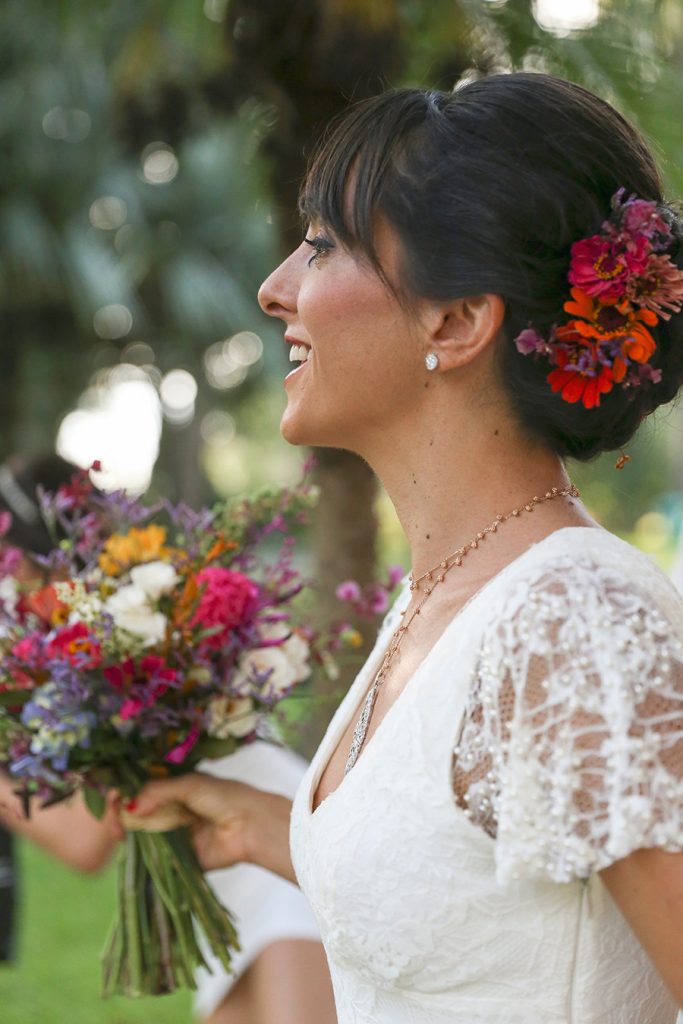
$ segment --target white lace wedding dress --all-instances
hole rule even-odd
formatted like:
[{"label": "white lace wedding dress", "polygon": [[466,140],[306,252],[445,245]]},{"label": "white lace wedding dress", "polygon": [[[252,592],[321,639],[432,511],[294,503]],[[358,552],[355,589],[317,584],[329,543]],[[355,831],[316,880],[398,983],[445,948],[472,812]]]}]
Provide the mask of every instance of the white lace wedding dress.
[{"label": "white lace wedding dress", "polygon": [[493,579],[455,617],[368,742],[356,765],[313,814],[311,801],[321,774],[346,725],[355,718],[399,616],[391,611],[371,657],[339,709],[295,798],[292,820],[292,851],[297,875],[317,918],[330,962],[341,1024],[674,1024],[675,1004],[596,873],[639,847],[683,850],[683,601],[645,555],[600,529],[566,528],[530,548]]}]

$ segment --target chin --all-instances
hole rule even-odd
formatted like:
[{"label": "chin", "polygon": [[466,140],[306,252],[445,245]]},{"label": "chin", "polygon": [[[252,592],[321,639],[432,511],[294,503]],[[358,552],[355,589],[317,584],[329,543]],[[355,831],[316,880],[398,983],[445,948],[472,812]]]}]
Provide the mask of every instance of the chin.
[{"label": "chin", "polygon": [[292,411],[286,409],[280,423],[280,434],[287,443],[294,446],[319,447],[324,447],[347,450],[353,450],[352,446],[342,436],[343,432],[332,428],[330,424],[315,423],[301,415],[297,415]]}]

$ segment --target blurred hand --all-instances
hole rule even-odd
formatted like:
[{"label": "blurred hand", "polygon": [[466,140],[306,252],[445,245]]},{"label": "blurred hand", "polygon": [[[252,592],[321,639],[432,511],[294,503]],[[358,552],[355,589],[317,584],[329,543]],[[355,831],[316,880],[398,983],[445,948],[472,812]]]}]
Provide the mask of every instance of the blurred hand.
[{"label": "blurred hand", "polygon": [[228,867],[239,862],[253,862],[274,871],[290,880],[294,878],[289,852],[288,834],[291,803],[286,799],[236,781],[220,779],[203,773],[193,773],[176,779],[154,781],[146,784],[135,799],[121,811],[121,821],[125,828],[160,831],[186,826],[190,827],[200,864],[206,870]]}]

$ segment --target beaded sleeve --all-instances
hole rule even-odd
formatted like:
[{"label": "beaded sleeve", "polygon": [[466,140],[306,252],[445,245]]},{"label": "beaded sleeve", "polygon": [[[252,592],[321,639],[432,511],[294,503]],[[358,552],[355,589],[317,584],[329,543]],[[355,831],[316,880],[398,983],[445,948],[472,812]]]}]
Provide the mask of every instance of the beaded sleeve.
[{"label": "beaded sleeve", "polygon": [[[599,565],[586,553],[573,558],[561,557],[514,580],[481,644],[453,763],[453,780],[457,801],[472,821],[494,837],[498,880],[520,877],[566,881],[587,876],[639,848],[654,847],[677,852],[683,848],[683,608],[677,593],[653,566],[640,572],[623,571],[615,558]],[[639,555],[637,565],[642,570],[646,559]]]}]

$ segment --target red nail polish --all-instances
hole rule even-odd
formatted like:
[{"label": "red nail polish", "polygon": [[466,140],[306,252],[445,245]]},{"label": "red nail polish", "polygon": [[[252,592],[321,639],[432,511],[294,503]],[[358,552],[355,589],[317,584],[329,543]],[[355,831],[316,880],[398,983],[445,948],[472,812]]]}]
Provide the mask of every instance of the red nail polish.
[{"label": "red nail polish", "polygon": [[137,799],[133,798],[127,802],[124,806],[126,811],[134,812],[137,806]]}]

